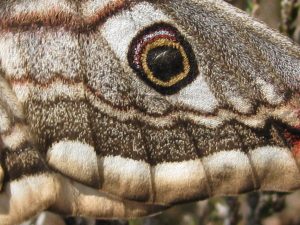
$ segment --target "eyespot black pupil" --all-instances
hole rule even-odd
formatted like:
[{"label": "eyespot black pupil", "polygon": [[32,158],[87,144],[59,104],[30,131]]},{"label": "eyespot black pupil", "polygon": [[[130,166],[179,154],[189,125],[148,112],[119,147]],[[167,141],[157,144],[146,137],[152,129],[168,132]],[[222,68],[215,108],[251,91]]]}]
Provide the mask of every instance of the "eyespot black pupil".
[{"label": "eyespot black pupil", "polygon": [[182,55],[178,49],[172,47],[166,46],[160,46],[162,47],[157,47],[149,51],[147,57],[147,63],[149,68],[152,72],[155,77],[165,82],[170,80],[172,77],[177,75],[182,72],[184,71],[183,59]]}]

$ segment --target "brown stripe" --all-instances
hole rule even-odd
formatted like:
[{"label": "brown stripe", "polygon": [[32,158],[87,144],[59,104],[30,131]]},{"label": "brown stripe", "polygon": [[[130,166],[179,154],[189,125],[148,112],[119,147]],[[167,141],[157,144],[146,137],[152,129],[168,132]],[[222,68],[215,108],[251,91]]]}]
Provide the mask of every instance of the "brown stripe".
[{"label": "brown stripe", "polygon": [[57,101],[37,101],[33,100],[29,101],[25,107],[25,111],[27,115],[27,120],[30,121],[30,126],[31,130],[35,132],[36,142],[39,148],[40,152],[45,153],[52,144],[58,142],[62,140],[76,140],[93,146],[94,142],[91,128],[90,127],[90,122],[94,123],[94,121],[90,121],[89,112],[89,105],[85,102],[81,100],[77,101],[73,101],[67,100],[57,99]]},{"label": "brown stripe", "polygon": [[[10,78],[9,80],[12,86],[17,85],[23,85],[25,86],[29,84],[33,84],[38,87],[47,88],[52,84],[61,81],[65,84],[75,85],[78,84],[82,84],[82,80],[78,79],[70,79],[57,75],[45,82],[42,82],[28,76],[20,78]],[[165,117],[177,112],[189,113],[196,116],[200,116],[211,117],[218,116],[219,111],[225,110],[229,110],[239,116],[245,116],[245,115],[233,109],[230,109],[226,107],[220,107],[214,111],[209,113],[203,112],[198,111],[191,108],[180,105],[175,105],[174,108],[171,108],[163,113],[150,113],[146,112],[147,115],[156,118]],[[97,99],[115,109],[121,111],[127,111],[131,109],[137,110],[142,113],[146,110],[142,108],[135,104],[128,107],[123,107],[120,105],[116,105],[109,101],[104,98],[100,93],[100,92],[89,85],[83,82],[83,86],[87,89],[85,90],[98,98]],[[259,112],[261,108],[266,108],[273,109],[282,107],[288,104],[289,101],[292,100],[295,95],[290,95],[288,99],[284,102],[276,106],[262,103],[251,113],[251,116],[255,115]]]},{"label": "brown stripe", "polygon": [[26,30],[35,29],[41,27],[63,27],[68,30],[73,30],[71,31],[78,32],[91,31],[95,29],[98,25],[104,22],[107,18],[125,8],[126,8],[130,5],[123,0],[117,0],[113,2],[109,2],[106,6],[95,12],[92,16],[84,18],[80,15],[73,13],[68,13],[60,11],[56,9],[50,9],[46,12],[26,13],[26,12],[11,16],[9,14],[7,17],[3,16],[0,20],[0,29],[5,31],[18,30]]},{"label": "brown stripe", "polygon": [[140,130],[138,121],[121,122],[109,116],[103,114],[96,109],[90,108],[91,116],[93,119],[91,122],[93,123],[92,127],[94,136],[95,144],[95,149],[98,155],[103,157],[108,156],[121,156],[125,158],[132,158],[132,159],[145,161],[147,158],[146,146],[143,141],[142,134]]},{"label": "brown stripe", "polygon": [[2,153],[0,158],[5,172],[5,181],[10,181],[18,179],[23,176],[28,175],[40,173],[47,171],[46,163],[38,151],[35,150],[32,144],[28,142],[24,142],[24,143],[20,145],[17,149],[13,150],[7,148],[3,149]]},{"label": "brown stripe", "polygon": [[[11,86],[18,85],[22,85],[26,86],[30,84],[32,84],[38,87],[44,88],[48,88],[51,84],[61,81],[65,84],[74,85],[79,84],[83,84],[83,87],[84,85],[86,91],[97,97],[97,99],[115,109],[123,112],[132,109],[136,110],[142,113],[146,110],[145,109],[140,107],[136,104],[132,105],[129,106],[131,107],[123,107],[120,105],[116,105],[109,101],[104,98],[99,91],[95,89],[91,86],[86,83],[82,83],[82,81],[78,79],[72,79],[62,78],[61,76],[57,75],[45,82],[41,82],[32,78],[28,76],[27,76],[23,78],[11,78],[9,82],[13,85]],[[151,116],[156,118],[163,117],[170,115],[172,113],[174,113],[182,111],[185,113],[190,113],[197,116],[205,116],[209,117],[218,115],[217,114],[217,110],[216,112],[208,113],[204,113],[194,110],[193,109],[181,106],[177,106],[169,110],[167,110],[163,113],[148,113],[147,111],[147,115]]]},{"label": "brown stripe", "polygon": [[[54,142],[65,139],[72,140],[79,140],[94,146],[98,155],[103,157],[108,156],[120,156],[137,160],[147,161],[149,164],[154,165],[165,162],[177,162],[205,157],[220,151],[228,151],[239,149],[246,153],[255,148],[268,145],[281,146],[287,147],[282,142],[274,141],[274,137],[270,133],[270,128],[274,121],[269,120],[264,128],[260,129],[251,128],[235,120],[228,121],[220,127],[214,129],[210,129],[196,124],[191,121],[186,121],[178,120],[172,126],[164,127],[155,127],[137,119],[121,121],[113,117],[101,112],[93,106],[82,101],[71,101],[58,99],[58,102],[54,101],[40,102],[42,101],[31,101],[27,109],[32,128],[37,133],[40,149],[46,150]],[[45,112],[50,112],[46,115],[45,116]]]},{"label": "brown stripe", "polygon": [[[249,161],[250,166],[251,170],[251,174],[252,180],[253,185],[252,190],[256,190],[260,188],[261,184],[257,174],[257,172],[255,168],[254,163],[252,159],[248,149],[252,147],[248,146],[247,145],[246,141],[243,139],[246,137],[243,137],[242,132],[239,131],[239,126],[234,127],[235,130],[239,139],[240,144],[241,142],[242,149],[245,153]],[[251,191],[250,189],[249,191]],[[266,144],[267,146],[267,143]]]},{"label": "brown stripe", "polygon": [[198,157],[200,160],[203,167],[203,168],[205,175],[205,181],[206,193],[201,193],[204,197],[205,195],[208,197],[212,196],[212,189],[211,185],[212,183],[211,178],[208,173],[207,168],[204,167],[203,160],[203,155],[202,150],[198,148],[197,140],[196,140],[194,135],[193,134],[191,129],[190,131],[190,124],[187,122],[183,122],[183,125],[185,129],[185,131],[188,135],[190,140],[194,146],[194,148]]},{"label": "brown stripe", "polygon": [[172,126],[167,128],[168,129],[154,127],[146,124],[144,124],[143,129],[144,139],[150,152],[151,161],[150,163],[155,165],[160,163],[167,162],[176,162],[194,160],[198,158],[196,151],[195,146],[190,139],[189,135],[186,133],[185,128],[183,122],[179,120],[177,123]]},{"label": "brown stripe", "polygon": [[19,78],[9,77],[6,78],[11,85],[22,85],[26,86],[28,84],[33,84],[37,86],[46,88],[52,84],[53,83],[57,83],[55,82],[61,81],[65,84],[77,84],[83,81],[82,80],[80,77],[75,77],[71,79],[66,78],[59,74],[53,75],[50,79],[41,81],[42,80],[39,80],[35,79],[35,77],[28,74],[27,75],[23,75],[23,76]]}]

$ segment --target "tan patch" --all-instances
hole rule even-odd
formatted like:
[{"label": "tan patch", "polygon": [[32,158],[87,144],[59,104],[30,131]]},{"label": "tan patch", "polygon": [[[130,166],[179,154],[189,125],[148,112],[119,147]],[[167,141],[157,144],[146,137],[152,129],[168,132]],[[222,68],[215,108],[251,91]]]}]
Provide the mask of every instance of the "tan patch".
[{"label": "tan patch", "polygon": [[[24,119],[24,114],[22,105],[18,102],[18,100],[15,95],[15,93],[11,90],[11,86],[10,85],[2,76],[2,73],[0,76],[0,99],[1,107],[4,107],[8,112],[12,114],[11,116],[12,116],[16,117],[20,119]],[[4,56],[7,57],[9,56]]]},{"label": "tan patch", "polygon": [[268,146],[264,147],[261,147],[249,152],[253,164],[258,176],[258,180],[260,181],[261,185],[260,189],[266,191],[289,191],[297,189],[300,187],[300,176],[298,167],[292,154],[290,150],[286,148],[283,148]]},{"label": "tan patch", "polygon": [[249,191],[254,189],[254,183],[252,178],[252,174],[250,162],[246,154],[239,150],[233,150],[229,151],[222,151],[203,158],[202,162],[205,169],[208,173],[210,184],[212,191],[212,195],[227,195],[238,194],[244,192]]},{"label": "tan patch", "polygon": [[143,201],[146,201],[151,198],[152,193],[151,186],[151,182],[150,165],[146,162],[134,160],[126,158],[109,156],[110,157],[99,158],[99,171],[101,171],[103,177],[102,190],[116,195],[128,199]]},{"label": "tan patch", "polygon": [[201,160],[192,160],[188,161],[169,163],[162,163],[152,168],[153,180],[154,180],[155,196],[154,202],[159,203],[168,204],[172,204],[180,202],[189,201],[193,199],[203,199],[209,196],[207,188],[207,183],[206,176]]},{"label": "tan patch", "polygon": [[11,117],[1,104],[1,101],[0,103],[0,134],[6,132],[10,129],[11,125],[12,122],[10,117]]},{"label": "tan patch", "polygon": [[16,149],[19,145],[28,140],[30,140],[30,136],[29,138],[30,133],[28,130],[27,126],[19,124],[17,124],[11,128],[8,133],[4,134],[1,135],[2,141],[3,141],[3,145],[11,149]]},{"label": "tan patch", "polygon": [[47,159],[48,163],[51,167],[68,176],[74,179],[89,185],[96,187],[100,186],[100,178],[98,170],[97,161],[97,157],[93,147],[87,144],[82,143],[77,141],[60,141],[52,146],[47,153]]},{"label": "tan patch", "polygon": [[7,225],[18,224],[23,221],[31,217],[48,208],[52,204],[54,203],[56,199],[57,181],[54,177],[48,174],[44,174],[40,175],[36,175],[32,176],[24,177],[20,180],[17,180],[7,184],[4,189],[0,196],[0,225]]},{"label": "tan patch", "polygon": [[60,175],[61,189],[59,190],[59,194],[57,198],[57,202],[53,205],[52,209],[58,212],[63,214],[68,215],[78,216],[83,215],[87,217],[91,217],[104,219],[119,218],[133,218],[150,215],[162,211],[168,207],[164,205],[152,205],[141,203],[129,201],[115,197],[106,193],[90,188],[79,183],[71,181],[61,176]]}]

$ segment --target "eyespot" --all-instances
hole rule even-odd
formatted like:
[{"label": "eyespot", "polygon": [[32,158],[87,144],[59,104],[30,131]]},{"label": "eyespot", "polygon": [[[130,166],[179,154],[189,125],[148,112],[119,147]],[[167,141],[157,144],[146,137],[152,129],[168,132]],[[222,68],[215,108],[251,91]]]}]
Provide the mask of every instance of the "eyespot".
[{"label": "eyespot", "polygon": [[162,94],[168,95],[176,93],[194,80],[198,73],[198,68],[192,48],[190,45],[175,27],[165,23],[159,23],[145,29],[138,34],[133,40],[130,46],[128,54],[128,60],[131,67],[143,81],[144,81],[150,86]]}]

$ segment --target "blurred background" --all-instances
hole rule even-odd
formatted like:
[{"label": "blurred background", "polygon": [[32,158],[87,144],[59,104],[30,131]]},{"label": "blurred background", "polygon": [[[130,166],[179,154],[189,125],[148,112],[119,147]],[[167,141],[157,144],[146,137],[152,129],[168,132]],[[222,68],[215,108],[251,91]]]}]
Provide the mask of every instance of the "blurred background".
[{"label": "blurred background", "polygon": [[[66,218],[64,222],[59,222],[53,225],[65,224],[70,225],[224,225],[300,225],[300,192],[290,194],[276,193],[252,193],[243,195],[236,197],[228,197],[216,198],[205,201],[198,202],[175,207],[157,216],[149,218],[139,219],[128,221],[98,221],[80,218]],[[300,43],[300,0],[226,0],[231,4],[235,5],[255,17],[267,23],[269,26],[290,37],[296,42]],[[26,224],[35,224],[35,222],[30,222]]]}]

